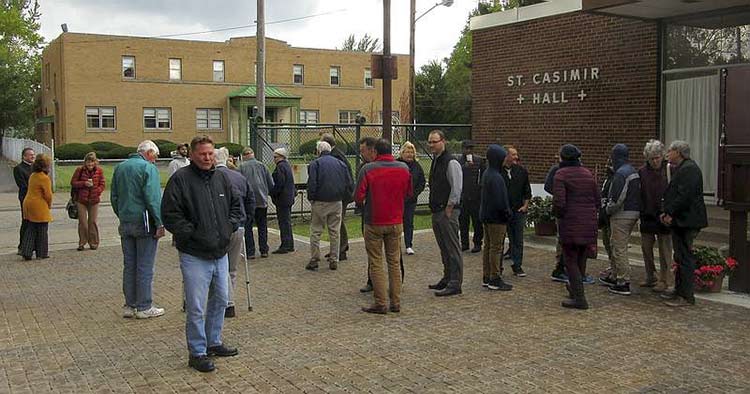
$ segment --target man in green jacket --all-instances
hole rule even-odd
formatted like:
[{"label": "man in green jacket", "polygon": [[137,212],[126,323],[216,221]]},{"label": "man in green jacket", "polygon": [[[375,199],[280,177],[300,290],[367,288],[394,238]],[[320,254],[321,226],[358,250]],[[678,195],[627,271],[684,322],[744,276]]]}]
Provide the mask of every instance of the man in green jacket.
[{"label": "man in green jacket", "polygon": [[123,317],[145,319],[164,315],[164,309],[154,306],[152,302],[152,288],[154,265],[158,239],[165,235],[161,217],[161,186],[159,172],[154,164],[159,154],[159,149],[152,141],[146,140],[139,144],[137,152],[115,168],[111,184],[111,202],[112,208],[120,223],[118,228],[121,238],[124,265],[123,274],[123,289],[125,300],[123,308]]}]

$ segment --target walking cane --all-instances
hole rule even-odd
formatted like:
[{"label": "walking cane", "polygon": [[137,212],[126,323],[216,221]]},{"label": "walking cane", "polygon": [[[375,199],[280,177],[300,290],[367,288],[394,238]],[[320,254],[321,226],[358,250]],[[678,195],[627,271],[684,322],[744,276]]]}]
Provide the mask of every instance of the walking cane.
[{"label": "walking cane", "polygon": [[[247,297],[248,311],[252,311],[252,307],[250,291],[250,278],[247,255],[245,238],[243,234],[242,241],[242,247],[241,254],[244,260],[245,272],[245,280]],[[251,235],[252,237],[252,227],[250,227]]]}]

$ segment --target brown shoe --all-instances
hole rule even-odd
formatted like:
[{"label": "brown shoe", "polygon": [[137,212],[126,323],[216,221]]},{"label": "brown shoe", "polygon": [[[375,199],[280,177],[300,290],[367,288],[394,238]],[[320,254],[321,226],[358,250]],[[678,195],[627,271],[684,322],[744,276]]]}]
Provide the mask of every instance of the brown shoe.
[{"label": "brown shoe", "polygon": [[640,283],[639,286],[643,288],[651,288],[655,287],[658,283],[659,282],[655,279],[646,279],[646,280]]},{"label": "brown shoe", "polygon": [[380,314],[387,314],[388,310],[389,309],[385,306],[372,305],[374,306],[366,307],[362,307],[362,311],[367,313]]},{"label": "brown shoe", "polygon": [[398,304],[391,304],[389,308],[390,312],[397,313],[401,312],[400,311],[400,305]]},{"label": "brown shoe", "polygon": [[664,305],[671,307],[681,307],[694,306],[695,304],[695,300],[688,300],[680,296],[679,296],[672,300],[668,301],[664,301]]},{"label": "brown shoe", "polygon": [[652,291],[656,293],[661,293],[667,290],[668,289],[668,285],[664,282],[660,281],[658,281],[656,285],[652,288]]}]

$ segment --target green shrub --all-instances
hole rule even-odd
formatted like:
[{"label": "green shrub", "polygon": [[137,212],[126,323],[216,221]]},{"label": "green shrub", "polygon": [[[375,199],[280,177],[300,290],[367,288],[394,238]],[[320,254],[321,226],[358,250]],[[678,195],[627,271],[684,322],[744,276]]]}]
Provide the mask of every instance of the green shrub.
[{"label": "green shrub", "polygon": [[103,152],[100,158],[111,159],[127,159],[130,154],[136,153],[137,149],[136,147],[131,147],[121,146],[113,149],[109,151]]},{"label": "green shrub", "polygon": [[234,143],[225,142],[223,143],[218,143],[215,145],[217,148],[226,147],[229,151],[231,156],[237,157],[241,155],[244,148],[242,145]]},{"label": "green shrub", "polygon": [[55,151],[55,155],[57,159],[68,160],[83,160],[85,155],[89,152],[94,151],[91,145],[87,144],[79,143],[70,143],[68,144],[60,145]]},{"label": "green shrub", "polygon": [[299,145],[298,150],[299,155],[315,155],[316,153],[316,145],[318,140],[317,139],[314,139],[307,141]]},{"label": "green shrub", "polygon": [[[319,140],[313,139],[300,144],[298,150],[300,155],[311,155],[316,156],[316,145]],[[354,155],[358,153],[358,143],[354,141],[350,142],[352,148],[350,148],[345,141],[336,139],[336,147],[342,151],[346,155]]]},{"label": "green shrub", "polygon": [[111,151],[112,150],[119,147],[122,147],[122,145],[113,142],[107,141],[96,141],[89,144],[92,148],[93,150],[97,152],[97,156],[101,152]]},{"label": "green shrub", "polygon": [[153,140],[159,149],[159,157],[164,158],[170,158],[172,151],[176,150],[177,144],[173,142],[166,140],[161,139]]}]

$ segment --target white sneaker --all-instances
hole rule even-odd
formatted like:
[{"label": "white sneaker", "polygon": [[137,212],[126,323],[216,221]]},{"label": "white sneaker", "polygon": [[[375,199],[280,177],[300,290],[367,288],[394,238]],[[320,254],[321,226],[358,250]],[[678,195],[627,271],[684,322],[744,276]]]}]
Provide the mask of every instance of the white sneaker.
[{"label": "white sneaker", "polygon": [[122,308],[122,317],[125,318],[132,318],[135,316],[136,310],[135,308],[130,307],[126,305],[125,304]]},{"label": "white sneaker", "polygon": [[411,248],[406,248],[406,254],[409,255],[414,255],[415,253],[415,251]]},{"label": "white sneaker", "polygon": [[162,316],[165,312],[164,308],[160,308],[153,306],[151,308],[143,311],[136,311],[134,316],[138,319],[145,319]]}]

